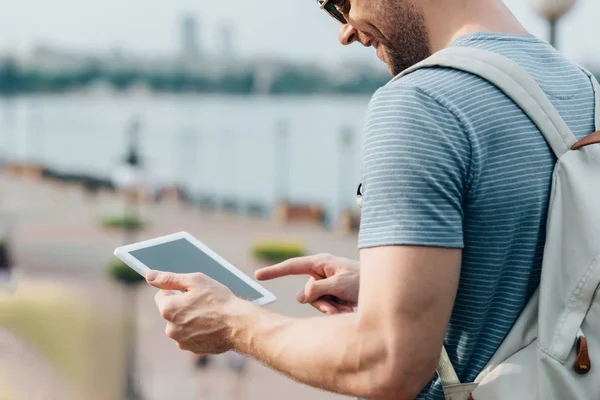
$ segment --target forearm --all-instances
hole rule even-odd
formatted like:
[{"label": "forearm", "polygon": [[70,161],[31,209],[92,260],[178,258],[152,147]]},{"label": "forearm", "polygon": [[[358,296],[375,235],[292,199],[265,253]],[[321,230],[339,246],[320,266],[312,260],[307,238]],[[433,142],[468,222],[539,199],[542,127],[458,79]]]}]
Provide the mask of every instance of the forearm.
[{"label": "forearm", "polygon": [[275,314],[253,304],[245,303],[242,310],[238,310],[232,320],[235,348],[241,352],[256,358],[276,370],[302,383],[322,389],[350,396],[374,398],[387,398],[384,387],[380,384],[390,373],[384,342],[376,333],[360,328],[357,314],[345,314],[336,316],[301,319],[294,319]]}]

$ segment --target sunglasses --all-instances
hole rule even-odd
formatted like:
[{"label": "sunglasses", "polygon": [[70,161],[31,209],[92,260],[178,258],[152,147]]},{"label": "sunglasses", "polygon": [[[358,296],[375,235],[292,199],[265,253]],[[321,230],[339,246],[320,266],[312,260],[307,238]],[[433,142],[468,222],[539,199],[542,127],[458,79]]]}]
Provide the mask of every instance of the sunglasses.
[{"label": "sunglasses", "polygon": [[340,11],[334,4],[336,0],[317,0],[318,3],[321,9],[325,10],[329,15],[338,21],[343,24],[344,24],[348,23]]}]

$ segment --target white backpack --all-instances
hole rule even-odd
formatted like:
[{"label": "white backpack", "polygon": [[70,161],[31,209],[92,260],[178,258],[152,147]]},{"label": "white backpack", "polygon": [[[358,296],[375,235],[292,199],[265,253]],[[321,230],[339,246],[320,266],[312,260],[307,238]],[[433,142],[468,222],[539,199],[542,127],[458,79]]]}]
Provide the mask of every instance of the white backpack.
[{"label": "white backpack", "polygon": [[546,237],[540,286],[491,360],[473,383],[461,384],[444,348],[440,357],[437,371],[442,382],[446,400],[600,400],[600,245],[600,86],[592,74],[582,68],[591,79],[595,93],[596,132],[578,141],[534,79],[514,61],[494,53],[473,48],[453,47],[445,49],[398,75],[397,79],[421,68],[440,66],[461,70],[477,75],[493,84],[505,93],[525,112],[541,131],[558,159],[554,169],[546,230]]}]

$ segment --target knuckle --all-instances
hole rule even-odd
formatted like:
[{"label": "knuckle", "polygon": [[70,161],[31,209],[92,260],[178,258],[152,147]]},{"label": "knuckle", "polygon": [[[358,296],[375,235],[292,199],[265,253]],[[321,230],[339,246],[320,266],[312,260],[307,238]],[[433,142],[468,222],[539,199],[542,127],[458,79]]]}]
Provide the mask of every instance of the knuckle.
[{"label": "knuckle", "polygon": [[161,317],[166,320],[169,321],[171,320],[171,314],[168,310],[162,309],[160,312]]},{"label": "knuckle", "polygon": [[189,347],[188,347],[184,344],[180,342],[176,342],[177,344],[177,346],[180,350],[185,351],[189,350]]},{"label": "knuckle", "polygon": [[191,283],[196,284],[200,284],[204,282],[206,278],[206,277],[204,274],[200,273],[195,273],[191,275],[190,278]]},{"label": "knuckle", "polygon": [[334,258],[331,254],[326,253],[322,253],[317,257],[315,265],[321,268],[325,268],[325,267],[333,262]]},{"label": "knuckle", "polygon": [[162,276],[162,283],[167,285],[173,283],[174,279],[174,278],[173,274],[169,273],[164,273]]},{"label": "knuckle", "polygon": [[167,328],[166,326],[165,331],[166,336],[172,339],[175,339],[177,335],[177,330],[175,325],[171,324],[167,324]]},{"label": "knuckle", "polygon": [[165,306],[160,309],[160,314],[162,318],[168,321],[172,321],[174,318],[174,310],[169,306],[171,305],[167,304]]},{"label": "knuckle", "polygon": [[323,262],[330,260],[332,258],[331,254],[327,253],[320,253],[317,257],[318,260],[322,262]]},{"label": "knuckle", "polygon": [[309,279],[305,285],[304,289],[305,295],[307,295],[309,297],[313,294],[315,287],[315,280],[313,279]]}]

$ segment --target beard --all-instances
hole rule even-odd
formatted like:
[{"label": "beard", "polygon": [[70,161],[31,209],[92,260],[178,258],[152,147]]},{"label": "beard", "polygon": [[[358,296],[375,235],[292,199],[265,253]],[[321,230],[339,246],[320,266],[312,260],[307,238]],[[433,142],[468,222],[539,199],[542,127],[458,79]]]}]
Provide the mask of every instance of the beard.
[{"label": "beard", "polygon": [[[381,15],[384,16],[382,26],[385,26],[388,39],[387,43],[382,43],[383,47],[383,57],[393,77],[417,63],[427,58],[431,55],[428,38],[428,34],[423,14],[410,2],[406,0],[401,0],[393,2],[386,1],[387,7],[383,6]],[[389,7],[389,11],[384,9]]]}]

